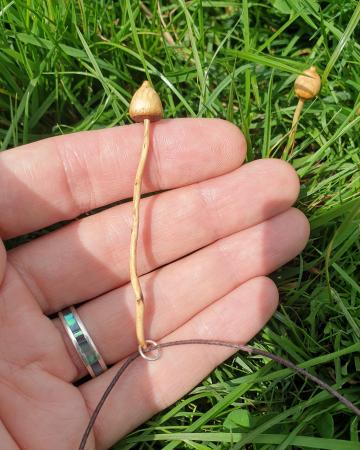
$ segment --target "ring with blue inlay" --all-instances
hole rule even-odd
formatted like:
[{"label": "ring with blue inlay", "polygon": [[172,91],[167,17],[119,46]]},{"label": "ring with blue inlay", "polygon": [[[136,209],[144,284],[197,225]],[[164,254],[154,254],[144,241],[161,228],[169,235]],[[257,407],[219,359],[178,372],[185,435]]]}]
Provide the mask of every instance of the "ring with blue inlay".
[{"label": "ring with blue inlay", "polygon": [[76,309],[72,306],[59,312],[59,317],[76,350],[89,373],[93,377],[98,376],[105,371],[107,367],[104,361],[76,311]]}]

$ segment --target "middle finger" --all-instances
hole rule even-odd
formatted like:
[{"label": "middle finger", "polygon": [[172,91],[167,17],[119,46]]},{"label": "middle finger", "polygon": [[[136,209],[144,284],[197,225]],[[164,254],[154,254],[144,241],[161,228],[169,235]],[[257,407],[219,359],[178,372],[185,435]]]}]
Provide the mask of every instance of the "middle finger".
[{"label": "middle finger", "polygon": [[[143,200],[141,206],[140,238],[138,251],[139,275],[166,264],[224,237],[261,222],[288,209],[297,198],[299,187],[298,178],[291,166],[279,160],[259,160],[248,164],[228,174],[190,186],[169,191]],[[13,250],[9,254],[9,260],[21,275],[46,314],[51,314],[67,306],[87,300],[124,284],[129,280],[128,262],[131,221],[131,204],[127,203],[80,220]]]}]

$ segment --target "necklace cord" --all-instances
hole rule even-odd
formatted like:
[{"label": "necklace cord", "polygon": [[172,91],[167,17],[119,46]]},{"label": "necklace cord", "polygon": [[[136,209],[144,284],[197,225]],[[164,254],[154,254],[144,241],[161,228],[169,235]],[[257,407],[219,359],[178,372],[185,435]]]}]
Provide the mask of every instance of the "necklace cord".
[{"label": "necklace cord", "polygon": [[[154,346],[150,346],[144,351],[145,353],[169,347],[185,345],[201,345],[216,346],[230,348],[247,353],[250,355],[258,355],[266,357],[290,369],[303,376],[304,378],[312,381],[330,394],[343,404],[360,418],[360,409],[328,384],[310,373],[306,370],[287,360],[275,354],[250,346],[219,340],[192,339],[160,343]],[[84,450],[86,443],[99,413],[106,400],[117,382],[126,370],[141,354],[137,352],[129,356],[118,370],[107,388],[103,394],[92,414],[86,429],[82,437],[80,445],[78,450]]]}]

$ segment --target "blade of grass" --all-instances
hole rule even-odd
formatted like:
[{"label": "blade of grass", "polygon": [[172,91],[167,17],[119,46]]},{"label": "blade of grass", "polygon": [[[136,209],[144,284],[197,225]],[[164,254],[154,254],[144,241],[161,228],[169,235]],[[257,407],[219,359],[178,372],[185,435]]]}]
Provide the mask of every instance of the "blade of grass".
[{"label": "blade of grass", "polygon": [[339,57],[345,46],[348,42],[351,36],[359,22],[360,18],[360,2],[358,2],[354,12],[348,24],[337,45],[329,60],[325,69],[323,73],[322,80],[322,84],[325,85],[327,81],[329,75]]},{"label": "blade of grass", "polygon": [[270,156],[271,129],[272,111],[272,94],[273,84],[274,70],[272,70],[271,75],[269,80],[269,84],[265,102],[266,102],[265,116],[264,125],[264,134],[263,138],[262,157],[266,157],[266,158]]},{"label": "blade of grass", "polygon": [[[151,434],[147,436],[142,436],[126,439],[125,443],[134,443],[158,441],[159,442],[177,440],[181,442],[198,440],[203,442],[232,443],[244,441],[249,441],[248,437],[250,433],[230,433],[220,432],[198,433],[189,433],[185,432],[171,433],[163,434]],[[346,440],[333,439],[305,436],[296,436],[291,440],[291,445],[313,449],[330,450],[359,450],[359,443]],[[279,444],[288,436],[284,434],[263,434],[255,437],[252,441],[253,444]],[[234,450],[239,447],[235,446],[230,449]],[[122,447],[114,447],[117,449]]]},{"label": "blade of grass", "polygon": [[200,86],[200,90],[199,111],[198,117],[201,117],[202,107],[205,101],[206,90],[206,86],[205,77],[197,47],[195,36],[193,30],[193,22],[191,16],[185,3],[183,0],[178,0],[185,15],[187,27],[188,32],[192,50],[194,60],[199,82]]},{"label": "blade of grass", "polygon": [[148,69],[144,55],[140,42],[137,29],[133,12],[134,5],[131,4],[130,0],[126,0],[126,5],[128,16],[130,21],[132,34],[135,45],[139,56],[139,60],[141,61],[143,68],[146,74],[147,80],[151,81],[150,73],[149,73]]}]

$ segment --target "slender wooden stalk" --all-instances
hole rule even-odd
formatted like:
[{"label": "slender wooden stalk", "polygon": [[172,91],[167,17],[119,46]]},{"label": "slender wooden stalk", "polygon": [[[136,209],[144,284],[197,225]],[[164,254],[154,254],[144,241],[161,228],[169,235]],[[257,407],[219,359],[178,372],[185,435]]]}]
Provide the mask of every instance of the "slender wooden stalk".
[{"label": "slender wooden stalk", "polygon": [[139,226],[139,208],[141,193],[142,179],[149,148],[150,119],[144,119],[144,137],[138,166],[135,178],[133,196],[133,210],[131,236],[130,247],[130,279],[135,296],[136,308],[135,318],[136,324],[136,334],[139,345],[146,350],[146,343],[144,333],[144,299],[137,271],[137,249]]},{"label": "slender wooden stalk", "polygon": [[286,160],[289,153],[289,151],[291,151],[293,147],[296,133],[299,120],[305,101],[303,98],[299,98],[299,100],[296,108],[294,114],[291,128],[287,145],[283,153],[283,154],[282,158]]}]

